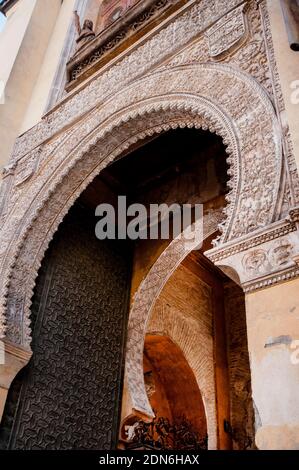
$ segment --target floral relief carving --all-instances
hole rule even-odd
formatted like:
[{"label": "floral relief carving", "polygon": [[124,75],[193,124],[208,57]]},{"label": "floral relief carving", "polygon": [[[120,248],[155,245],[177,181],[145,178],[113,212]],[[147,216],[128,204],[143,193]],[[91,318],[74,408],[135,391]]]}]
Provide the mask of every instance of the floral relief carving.
[{"label": "floral relief carving", "polygon": [[268,286],[298,276],[299,270],[296,261],[296,255],[299,251],[299,239],[296,227],[280,221],[274,224],[272,229],[260,235],[259,242],[248,239],[239,244],[239,251],[235,245],[234,249],[227,249],[221,258],[217,259],[217,255],[215,251],[211,250],[206,253],[209,258],[219,267],[233,268],[239,274],[239,281],[245,292]]},{"label": "floral relief carving", "polygon": [[[68,125],[93,108],[95,103],[99,104],[107,97],[112,97],[118,91],[126,85],[142,75],[148,73],[162,60],[171,54],[175,54],[178,50],[200,34],[211,24],[225,13],[228,9],[239,4],[239,0],[231,0],[229,8],[225,0],[202,0],[198,2],[192,2],[190,7],[174,20],[157,32],[153,31],[153,37],[151,37],[134,51],[122,58],[76,94],[62,102],[58,109],[45,116],[43,120],[18,139],[14,152],[14,158],[17,159]],[[118,80],[121,75],[122,80]]]},{"label": "floral relief carving", "polygon": [[271,264],[275,266],[282,266],[286,264],[289,260],[293,250],[293,245],[286,239],[281,239],[277,242],[276,242],[271,250],[270,255]]},{"label": "floral relief carving", "polygon": [[257,274],[265,271],[267,267],[268,261],[267,254],[264,250],[258,249],[256,249],[246,254],[243,260],[243,264],[246,271],[250,273]]}]

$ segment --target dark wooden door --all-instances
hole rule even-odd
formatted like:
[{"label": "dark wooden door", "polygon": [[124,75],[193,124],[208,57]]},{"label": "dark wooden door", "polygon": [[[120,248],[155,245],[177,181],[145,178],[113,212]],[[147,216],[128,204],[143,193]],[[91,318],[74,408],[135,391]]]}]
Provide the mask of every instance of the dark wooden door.
[{"label": "dark wooden door", "polygon": [[61,226],[47,253],[38,277],[32,308],[33,343],[33,356],[31,362],[16,379],[10,390],[0,432],[1,447],[15,449],[114,449],[117,442],[120,409],[130,282],[130,257],[128,247],[115,241],[98,241],[94,234],[95,219],[87,215],[81,207],[75,207]]}]

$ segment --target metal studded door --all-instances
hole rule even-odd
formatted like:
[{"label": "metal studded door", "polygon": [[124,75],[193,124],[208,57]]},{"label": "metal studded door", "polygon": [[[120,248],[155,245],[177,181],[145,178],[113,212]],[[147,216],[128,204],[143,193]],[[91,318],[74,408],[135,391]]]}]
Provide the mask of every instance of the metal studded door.
[{"label": "metal studded door", "polygon": [[16,380],[10,391],[0,433],[0,446],[13,449],[115,449],[117,440],[121,394],[130,281],[130,258],[127,247],[116,242],[101,242],[95,239],[93,222],[82,209],[75,208],[63,223],[44,260],[37,282],[32,310],[33,332],[33,356],[31,362]]}]

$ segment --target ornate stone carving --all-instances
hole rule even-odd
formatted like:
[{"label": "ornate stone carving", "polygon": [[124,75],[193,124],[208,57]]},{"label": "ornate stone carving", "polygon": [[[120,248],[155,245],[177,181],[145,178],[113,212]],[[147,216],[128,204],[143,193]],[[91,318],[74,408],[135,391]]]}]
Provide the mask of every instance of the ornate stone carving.
[{"label": "ornate stone carving", "polygon": [[299,223],[299,205],[298,207],[294,207],[290,209],[289,213],[290,221],[294,222],[295,223]]},{"label": "ornate stone carving", "polygon": [[245,291],[249,291],[271,285],[284,280],[297,276],[299,272],[294,256],[299,252],[299,238],[295,226],[290,232],[283,230],[288,227],[288,223],[273,224],[279,226],[272,232],[269,230],[264,239],[260,237],[260,242],[258,248],[251,249],[251,247],[256,245],[256,242],[250,243],[249,239],[244,243],[239,243],[239,250],[234,247],[235,249],[223,251],[221,257],[212,250],[206,253],[208,257],[214,261],[217,266],[225,266],[233,269],[238,273],[241,285]]},{"label": "ornate stone carving", "polygon": [[79,48],[83,46],[88,42],[92,40],[95,36],[95,33],[93,29],[93,23],[90,19],[85,19],[82,28],[80,24],[80,19],[78,14],[75,10],[74,15],[75,24],[78,36],[76,42]]},{"label": "ornate stone carving", "polygon": [[210,250],[207,253],[212,262],[216,263],[221,261],[235,254],[239,253],[244,252],[254,247],[262,244],[279,238],[296,231],[296,226],[291,219],[289,219],[280,221],[276,223],[271,224],[265,229],[258,231],[254,234],[250,236],[244,237],[239,240],[237,239],[218,248]]},{"label": "ornate stone carving", "polygon": [[41,152],[41,148],[37,148],[27,156],[18,161],[16,168],[14,182],[15,186],[20,186],[26,181],[31,178],[37,169],[39,164],[39,159]]},{"label": "ornate stone carving", "polygon": [[208,41],[210,56],[215,59],[219,59],[224,54],[229,52],[238,47],[242,42],[246,40],[247,30],[247,22],[244,13],[246,5],[244,2],[243,4],[239,6],[225,15],[218,21],[208,29],[205,35]]},{"label": "ornate stone carving", "polygon": [[272,88],[271,94],[273,93],[274,97],[274,101],[276,108],[283,138],[283,143],[284,153],[288,167],[289,177],[291,203],[294,205],[299,203],[299,177],[293,151],[293,147],[287,122],[282,122],[283,111],[285,111],[285,105],[275,58],[270,22],[266,2],[262,0],[259,4],[259,10],[262,23],[262,27],[264,38],[264,44],[267,54],[267,61],[270,79],[271,80]]},{"label": "ornate stone carving", "polygon": [[226,13],[228,9],[239,4],[239,0],[231,0],[229,8],[226,0],[202,0],[198,3],[191,0],[190,5],[183,13],[160,30],[153,30],[152,35],[146,42],[125,56],[121,56],[119,60],[81,90],[65,99],[58,108],[51,112],[39,123],[19,138],[14,150],[14,158],[17,159],[44,141],[51,137],[60,130],[64,129],[94,107],[96,103],[100,105],[106,98],[113,97],[115,93],[132,81],[151,70],[164,59],[175,53],[205,30],[209,25]]},{"label": "ornate stone carving", "polygon": [[[112,65],[74,94],[69,96],[36,126],[18,139],[12,163],[20,162],[19,172],[26,176],[17,187],[13,173],[3,181],[12,179],[12,184],[7,186],[0,237],[0,335],[6,330],[7,338],[29,350],[31,332],[29,319],[31,299],[37,273],[47,247],[61,221],[79,195],[102,169],[140,139],[173,128],[186,126],[207,129],[221,135],[227,148],[230,179],[226,220],[221,219],[222,234],[215,249],[208,254],[215,263],[239,268],[245,288],[251,289],[299,275],[289,255],[279,267],[272,265],[263,273],[246,272],[242,260],[249,249],[258,249],[273,253],[273,240],[283,237],[296,249],[296,222],[292,220],[276,223],[280,213],[276,207],[281,187],[282,160],[289,165],[291,177],[289,182],[291,202],[295,206],[299,200],[298,179],[288,135],[282,132],[282,126],[277,116],[284,106],[271,41],[271,35],[265,1],[260,2],[258,11],[255,2],[249,2],[248,16],[250,35],[247,42],[238,49],[227,49],[223,60],[230,63],[208,63],[208,44],[202,33],[227,13],[229,8],[239,7],[239,0],[231,1],[229,7],[226,0],[204,0],[188,4],[182,13],[154,31],[146,41],[128,54],[124,54]],[[146,285],[146,306],[140,297],[137,310],[145,320],[160,285],[160,271],[153,272]],[[186,253],[181,245],[174,244],[157,266],[169,272]],[[143,330],[138,316],[133,311],[129,341],[134,351],[135,344],[142,347]],[[137,382],[135,399],[138,407],[147,414],[151,413],[144,398],[144,386]],[[32,163],[31,155],[42,145],[38,165],[33,171],[21,171],[23,158]],[[142,377],[141,363],[129,361],[133,389],[135,377]]]},{"label": "ornate stone carving", "polygon": [[[100,60],[140,29],[147,25],[152,20],[160,15],[172,5],[176,3],[180,4],[180,0],[168,1],[170,0],[152,0],[148,6],[149,1],[145,6],[141,3],[131,7],[130,12],[130,19],[117,25],[117,24],[107,29],[98,38],[100,43],[93,42],[91,46],[86,52],[82,58],[77,59],[77,54],[71,59],[67,66],[68,72],[69,84],[72,84],[94,64],[100,63]],[[82,31],[77,17],[77,28],[79,36],[77,42],[80,48],[96,36],[93,30],[93,24],[89,24],[85,21]],[[132,10],[136,11],[135,15]]]},{"label": "ornate stone carving", "polygon": [[265,271],[268,263],[267,255],[265,251],[260,249],[256,249],[246,254],[243,259],[243,265],[245,269],[245,271],[249,273],[258,274]]},{"label": "ornate stone carving", "polygon": [[[3,226],[0,259],[3,271],[2,298],[2,315],[7,311],[10,325],[16,325],[22,317],[27,331],[17,336],[28,344],[30,334],[28,318],[34,280],[45,249],[59,222],[73,202],[98,172],[133,143],[147,135],[164,131],[169,127],[188,126],[201,127],[221,135],[227,147],[231,191],[227,196],[226,221],[219,226],[222,233],[221,242],[242,236],[260,226],[266,225],[272,221],[280,182],[281,150],[278,125],[272,105],[267,95],[252,78],[227,65],[212,64],[191,66],[158,71],[135,82],[88,114],[64,135],[43,145],[40,157],[40,169],[29,181],[31,185],[23,183],[19,196],[14,202]],[[7,284],[5,279],[13,269],[15,275]],[[12,288],[16,293],[9,295],[7,307],[5,297]],[[30,267],[30,259],[34,259],[35,267]],[[29,276],[28,283],[24,283],[24,276]],[[34,256],[38,246],[41,254]],[[21,271],[26,266],[27,275]],[[20,267],[16,268],[15,258]]]},{"label": "ornate stone carving", "polygon": [[14,174],[16,167],[16,163],[12,163],[8,165],[4,167],[3,166],[2,173],[2,179],[3,179],[9,176]]},{"label": "ornate stone carving", "polygon": [[293,249],[293,245],[285,238],[277,241],[273,246],[270,253],[269,254],[270,260],[272,265],[278,267],[282,266],[288,263],[292,253]]}]

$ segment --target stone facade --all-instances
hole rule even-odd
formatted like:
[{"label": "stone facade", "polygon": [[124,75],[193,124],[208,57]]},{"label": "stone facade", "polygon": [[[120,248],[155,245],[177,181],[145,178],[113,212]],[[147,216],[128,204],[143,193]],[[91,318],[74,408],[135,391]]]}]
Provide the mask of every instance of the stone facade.
[{"label": "stone facade", "polygon": [[[213,249],[206,254],[213,262],[241,284],[247,293],[298,277],[298,228],[299,182],[287,123],[282,118],[285,107],[275,61],[266,1],[250,1],[192,0],[163,20],[143,38],[111,60],[88,81],[69,94],[35,126],[17,140],[9,165],[4,169],[0,203],[1,210],[0,255],[0,332],[6,343],[30,354],[31,331],[29,318],[32,295],[38,270],[48,245],[62,220],[77,198],[98,173],[133,144],[146,137],[180,127],[191,127],[207,129],[221,136],[227,149],[230,181],[225,212],[217,221],[220,234]],[[139,287],[130,312],[127,354],[127,378],[134,409],[151,418],[152,413],[145,390],[142,367],[144,337],[151,308],[165,282],[187,253],[183,241],[174,241],[158,260]],[[249,351],[254,345],[249,341]]]}]

